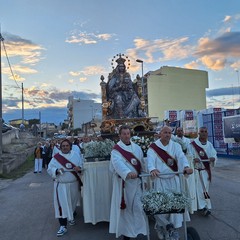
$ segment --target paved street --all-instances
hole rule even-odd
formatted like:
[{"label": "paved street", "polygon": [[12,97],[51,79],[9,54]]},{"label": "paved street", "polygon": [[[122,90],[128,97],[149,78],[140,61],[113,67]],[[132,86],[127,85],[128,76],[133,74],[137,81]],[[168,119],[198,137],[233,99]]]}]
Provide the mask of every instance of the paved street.
[{"label": "paved street", "polygon": [[[31,171],[23,177],[14,181],[10,180],[0,180],[0,239],[3,240],[50,240],[57,239],[56,232],[59,226],[57,221],[54,217],[52,194],[53,188],[53,182],[44,170],[42,174],[35,174]],[[212,183],[210,193],[213,205],[212,215],[206,218],[196,214],[191,217],[191,221],[187,226],[193,226],[198,232],[202,240],[240,240],[240,210],[239,206],[240,200],[240,160],[233,160],[220,158],[218,162],[218,166],[214,169]],[[82,210],[80,206],[77,210],[78,214],[76,218],[77,225],[68,227],[68,233],[60,239],[79,240],[114,240],[116,236],[108,233],[108,223],[99,223],[95,225],[89,224],[85,224],[83,220]],[[150,220],[150,225],[151,239],[157,239],[156,235],[153,229],[153,222]],[[137,239],[147,239],[142,236]]]}]

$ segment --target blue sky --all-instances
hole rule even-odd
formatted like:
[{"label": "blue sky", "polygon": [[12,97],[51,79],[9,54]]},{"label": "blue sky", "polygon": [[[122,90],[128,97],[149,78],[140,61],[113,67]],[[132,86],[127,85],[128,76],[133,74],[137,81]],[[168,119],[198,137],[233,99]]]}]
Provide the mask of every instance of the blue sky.
[{"label": "blue sky", "polygon": [[[25,119],[38,118],[40,110],[43,123],[44,121],[60,123],[67,117],[67,98],[71,95],[83,99],[94,99],[100,102],[100,76],[104,75],[106,80],[111,68],[111,58],[121,52],[130,58],[131,64],[129,71],[133,80],[137,74],[141,74],[141,65],[134,60],[141,58],[144,62],[144,73],[158,69],[162,66],[171,66],[198,69],[209,71],[209,88],[207,92],[207,101],[208,107],[214,107],[235,108],[240,107],[239,84],[240,58],[240,1],[234,0],[211,1],[207,0],[127,0],[118,1],[111,0],[5,0],[0,0],[0,17],[1,31],[4,38],[4,49],[2,46],[2,68],[3,118],[7,120],[14,118],[21,118],[21,83],[24,87]],[[14,74],[14,79],[11,73],[5,52],[5,48]]]}]

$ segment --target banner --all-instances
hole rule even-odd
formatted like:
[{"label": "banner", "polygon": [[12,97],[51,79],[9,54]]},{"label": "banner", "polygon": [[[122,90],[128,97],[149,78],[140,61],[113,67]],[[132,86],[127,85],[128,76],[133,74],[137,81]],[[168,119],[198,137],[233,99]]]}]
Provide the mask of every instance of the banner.
[{"label": "banner", "polygon": [[240,142],[240,115],[237,115],[233,116],[223,117],[223,121],[224,135],[224,142],[229,143]]},{"label": "banner", "polygon": [[183,128],[184,136],[188,137],[189,138],[197,138],[198,134],[197,121],[195,120],[187,120],[183,122]]}]

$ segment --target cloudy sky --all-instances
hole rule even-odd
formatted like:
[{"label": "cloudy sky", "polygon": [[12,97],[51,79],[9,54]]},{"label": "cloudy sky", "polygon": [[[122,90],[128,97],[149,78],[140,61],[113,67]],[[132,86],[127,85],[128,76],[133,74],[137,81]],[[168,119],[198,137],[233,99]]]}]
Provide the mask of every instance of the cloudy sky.
[{"label": "cloudy sky", "polygon": [[118,52],[126,55],[131,59],[130,73],[133,79],[141,72],[141,66],[135,59],[142,59],[144,63],[144,72],[156,70],[163,66],[171,66],[204,70],[208,71],[209,79],[209,89],[207,89],[207,101],[208,107],[240,108],[239,70],[240,72],[240,0],[234,0],[138,0],[124,0],[120,1],[104,0],[0,0],[0,16],[1,32],[4,39],[2,46],[2,81],[3,103],[3,118],[7,121],[13,118],[21,118],[22,83],[24,87],[24,114],[26,119],[39,117],[41,111],[41,121],[58,123],[67,118],[67,100],[70,95],[83,99],[94,99],[100,102],[100,76],[104,75],[107,80],[108,73],[112,71],[111,60]]}]

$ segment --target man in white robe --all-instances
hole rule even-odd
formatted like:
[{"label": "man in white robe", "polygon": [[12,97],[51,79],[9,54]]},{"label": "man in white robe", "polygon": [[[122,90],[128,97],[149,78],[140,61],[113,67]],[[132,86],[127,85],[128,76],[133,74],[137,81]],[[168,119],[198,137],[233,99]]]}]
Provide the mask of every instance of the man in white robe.
[{"label": "man in white robe", "polygon": [[[207,140],[208,138],[208,131],[206,127],[201,127],[198,132],[199,136],[199,137],[192,142],[190,151],[191,151],[194,167],[195,180],[196,192],[196,201],[197,209],[201,211],[204,216],[208,216],[211,212],[210,209],[212,208],[211,203],[211,201],[208,192],[209,192],[209,188],[211,175],[211,168],[214,167],[217,159],[217,155],[216,151],[211,143]],[[194,147],[193,142],[198,146],[197,149]],[[206,155],[205,159],[202,159],[205,151]],[[199,147],[199,150],[197,150],[198,148]]]},{"label": "man in white robe", "polygon": [[48,173],[54,180],[54,201],[55,217],[59,219],[60,227],[59,231],[57,232],[57,236],[63,236],[67,231],[67,220],[71,226],[75,224],[74,217],[74,212],[76,208],[80,196],[80,192],[79,179],[77,173],[80,172],[83,164],[83,160],[75,152],[71,150],[71,142],[66,139],[61,142],[60,147],[61,151],[53,157],[48,166]]},{"label": "man in white robe", "polygon": [[147,218],[143,210],[141,201],[142,191],[141,185],[141,181],[137,174],[139,174],[134,165],[140,162],[140,168],[143,161],[143,153],[140,147],[136,144],[130,141],[131,135],[129,127],[125,126],[121,126],[119,131],[120,141],[116,145],[126,153],[135,155],[129,162],[123,154],[114,147],[111,153],[110,170],[113,174],[113,188],[111,204],[109,233],[115,233],[116,237],[117,238],[122,235],[124,240],[127,240],[131,238],[136,238],[140,234],[147,235],[148,227],[148,223]]},{"label": "man in white robe", "polygon": [[[166,192],[170,191],[175,192],[181,192],[180,185],[180,181],[179,176],[175,174],[170,174],[177,171],[181,172],[185,172],[187,174],[191,174],[193,171],[189,166],[188,160],[186,158],[179,144],[171,140],[171,133],[172,131],[170,127],[164,126],[160,132],[160,138],[154,142],[155,146],[151,145],[147,153],[147,164],[149,173],[154,177],[154,182],[155,190],[162,192]],[[171,237],[171,239],[180,239],[176,228],[180,228],[182,226],[183,218],[183,214],[178,214],[172,213],[170,214],[163,214],[155,215],[156,223],[156,227],[159,239],[165,239],[165,237]],[[159,152],[163,152],[164,156],[167,156],[165,163],[164,159],[165,157],[159,155],[158,151],[160,148]],[[169,173],[169,175],[158,175],[161,174],[165,174]],[[168,234],[168,236],[165,235]]]},{"label": "man in white robe", "polygon": [[[181,145],[182,149],[185,154],[185,155],[188,160],[190,168],[194,169],[194,166],[192,158],[191,149],[191,145],[190,147],[191,140],[188,138],[184,136],[183,128],[182,127],[178,127],[176,130],[176,136],[173,136],[175,137],[171,139],[173,140]],[[196,193],[195,180],[195,174],[194,173],[187,177],[189,178],[185,178],[186,182],[186,191],[189,195],[189,197],[191,200],[189,208],[189,211],[192,215],[197,209]]]}]

